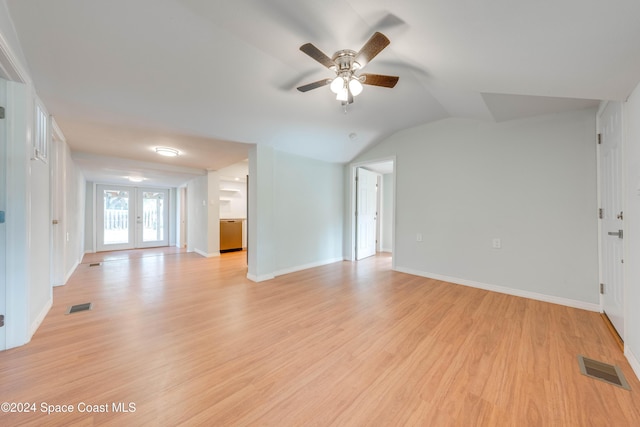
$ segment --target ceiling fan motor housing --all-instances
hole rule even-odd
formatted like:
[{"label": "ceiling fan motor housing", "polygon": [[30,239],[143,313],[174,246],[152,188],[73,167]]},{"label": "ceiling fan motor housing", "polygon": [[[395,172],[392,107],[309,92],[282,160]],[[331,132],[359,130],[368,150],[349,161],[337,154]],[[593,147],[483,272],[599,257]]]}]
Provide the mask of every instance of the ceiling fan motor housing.
[{"label": "ceiling fan motor housing", "polygon": [[349,71],[353,71],[357,70],[361,68],[359,63],[355,61],[355,59],[357,52],[348,49],[344,49],[336,52],[333,56],[332,59],[336,66],[336,72]]}]

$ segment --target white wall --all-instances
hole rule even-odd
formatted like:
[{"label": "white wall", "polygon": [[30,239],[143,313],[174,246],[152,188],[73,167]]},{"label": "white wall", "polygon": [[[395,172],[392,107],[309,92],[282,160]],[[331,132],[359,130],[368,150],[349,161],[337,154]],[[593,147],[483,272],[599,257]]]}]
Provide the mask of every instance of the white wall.
[{"label": "white wall", "polygon": [[168,204],[169,213],[168,236],[169,246],[176,246],[176,243],[178,235],[178,229],[179,225],[178,220],[178,211],[179,207],[178,202],[178,192],[177,188],[169,188],[169,206]]},{"label": "white wall", "polygon": [[207,222],[207,256],[220,256],[220,212],[219,189],[220,185],[219,180],[219,175],[217,171],[208,171],[207,176],[207,189],[208,199]]},{"label": "white wall", "polygon": [[187,183],[187,201],[188,207],[187,218],[187,251],[194,252],[206,257],[220,256],[219,247],[219,181],[217,172],[211,171],[205,176],[196,178]]},{"label": "white wall", "polygon": [[275,271],[277,275],[290,271],[298,270],[306,266],[327,263],[342,260],[343,202],[343,166],[310,159],[275,150],[274,191],[274,227],[276,243]]},{"label": "white wall", "polygon": [[625,208],[624,212],[626,252],[625,257],[625,353],[632,365],[637,376],[640,377],[640,243],[640,86],[638,86],[624,105],[626,129],[624,151],[625,167]]},{"label": "white wall", "polygon": [[[32,309],[29,297],[31,287],[30,268],[33,264],[29,252],[29,226],[30,222],[28,206],[30,184],[27,165],[29,157],[27,133],[29,129],[26,112],[30,91],[28,85],[11,82],[7,84],[7,103],[6,120],[8,130],[7,135],[7,183],[6,242],[8,250],[6,252],[6,347],[9,348],[21,345],[29,341],[31,336],[31,327],[30,316]],[[37,260],[48,265],[49,260]]]},{"label": "white wall", "polygon": [[[29,183],[27,215],[29,219],[28,229],[29,241],[30,278],[29,285],[29,321],[33,333],[52,304],[52,290],[50,280],[51,276],[50,269],[50,236],[51,230],[50,213],[50,171],[49,164],[37,159],[30,159],[26,165]],[[29,124],[33,123],[33,112],[35,108],[35,98],[31,97],[28,101],[27,114]]]},{"label": "white wall", "polygon": [[258,146],[249,151],[249,278],[256,281],[266,280],[275,276],[312,267],[342,260],[343,204],[344,187],[343,166],[310,159],[274,150],[270,147]]},{"label": "white wall", "polygon": [[275,151],[270,147],[262,145],[256,145],[249,150],[249,175],[248,220],[248,271],[247,276],[250,280],[257,281],[267,280],[275,277],[275,262],[276,238],[274,230],[274,161]]},{"label": "white wall", "polygon": [[96,251],[95,240],[95,183],[87,180],[86,184],[84,214],[84,247],[86,253],[93,253]]},{"label": "white wall", "polygon": [[207,254],[207,246],[206,233],[202,231],[207,229],[207,208],[206,203],[208,195],[207,192],[207,177],[203,176],[191,180],[187,185],[187,199],[188,203],[187,216],[188,229],[187,246],[187,250],[191,252],[195,251],[202,254]]},{"label": "white wall", "polygon": [[220,180],[220,219],[245,219],[247,214],[247,199],[246,182],[242,181],[236,181]]},{"label": "white wall", "polygon": [[64,181],[65,203],[63,215],[62,226],[64,230],[64,253],[63,257],[64,262],[63,273],[66,282],[81,261],[85,250],[84,246],[85,240],[85,216],[84,214],[85,206],[86,184],[84,176],[79,168],[73,161],[69,146],[63,142],[63,160],[62,165],[64,169]]},{"label": "white wall", "polygon": [[[597,257],[595,110],[586,110],[500,123],[491,123],[462,119],[448,119],[399,132],[359,157],[356,162],[396,155],[396,200],[395,261],[398,270],[593,309],[597,309],[599,300]],[[492,238],[501,238],[502,249],[492,249]],[[423,234],[423,242],[416,242],[417,233]]]},{"label": "white wall", "polygon": [[380,217],[382,228],[380,250],[383,252],[392,252],[392,243],[393,219],[393,195],[394,191],[393,184],[393,174],[383,174],[381,193],[381,210]]}]

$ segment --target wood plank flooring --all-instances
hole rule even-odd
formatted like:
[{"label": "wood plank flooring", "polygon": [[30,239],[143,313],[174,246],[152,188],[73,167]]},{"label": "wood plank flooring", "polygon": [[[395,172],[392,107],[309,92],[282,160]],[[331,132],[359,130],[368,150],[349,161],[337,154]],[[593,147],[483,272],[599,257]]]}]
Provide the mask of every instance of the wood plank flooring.
[{"label": "wood plank flooring", "polygon": [[[54,306],[29,345],[0,353],[0,402],[36,403],[35,413],[0,413],[0,425],[67,426],[111,425],[304,426],[640,426],[640,385],[599,314],[445,283],[391,271],[390,257],[381,255],[361,261],[337,263],[288,275],[257,284],[246,280],[245,253],[230,253],[209,260],[192,253],[160,251],[88,255],[66,286],[54,289]],[[620,366],[632,388],[630,392],[579,374],[577,354]],[[43,405],[71,405],[73,413],[42,413]],[[69,305],[92,302],[92,311],[64,315]],[[89,262],[103,261],[99,267],[89,267]],[[89,408],[108,412],[85,412]]]}]

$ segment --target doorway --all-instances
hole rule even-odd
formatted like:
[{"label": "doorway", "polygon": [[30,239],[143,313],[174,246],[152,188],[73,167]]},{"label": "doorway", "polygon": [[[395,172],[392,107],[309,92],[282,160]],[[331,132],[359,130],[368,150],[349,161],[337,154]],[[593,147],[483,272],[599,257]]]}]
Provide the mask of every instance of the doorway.
[{"label": "doorway", "polygon": [[599,164],[598,168],[600,197],[600,254],[601,298],[602,308],[620,336],[624,341],[624,328],[625,324],[624,309],[624,298],[623,257],[624,217],[622,197],[622,137],[623,127],[621,102],[609,102],[598,116],[598,131],[600,140],[599,149]]},{"label": "doorway", "polygon": [[168,246],[169,198],[169,189],[140,188],[114,185],[96,185],[97,217],[96,224],[97,234],[97,251],[103,251],[120,250],[164,246]]},{"label": "doorway", "polygon": [[364,167],[357,167],[356,173],[356,260],[360,260],[375,255],[378,244],[377,240],[378,236],[377,230],[378,218],[378,213],[377,209],[379,205],[378,198],[378,174],[369,170]]},{"label": "doorway", "polygon": [[[350,238],[351,256],[347,259],[358,260],[374,255],[378,252],[389,252],[393,254],[395,243],[395,157],[359,163],[351,165],[351,193]],[[395,268],[395,257],[391,263]]]}]

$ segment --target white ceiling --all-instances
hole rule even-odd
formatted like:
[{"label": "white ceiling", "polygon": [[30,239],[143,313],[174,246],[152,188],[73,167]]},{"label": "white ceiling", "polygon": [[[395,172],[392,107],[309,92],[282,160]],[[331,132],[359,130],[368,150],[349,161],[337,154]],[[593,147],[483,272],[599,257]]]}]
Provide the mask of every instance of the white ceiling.
[{"label": "white ceiling", "polygon": [[[113,156],[148,162],[160,162],[150,149],[157,145],[170,145],[186,153],[164,165],[217,170],[246,158],[249,144],[267,144],[284,151],[333,162],[347,162],[367,148],[400,129],[453,116],[499,121],[597,105],[598,100],[624,100],[640,81],[640,3],[636,0],[463,0],[411,0],[391,2],[379,0],[234,0],[6,0],[36,88],[74,151],[107,157],[101,168],[108,169]],[[326,86],[303,94],[295,90],[295,86],[330,77],[332,73],[298,50],[303,43],[311,42],[330,56],[338,49],[358,50],[374,31],[382,31],[392,43],[365,68],[367,72],[401,76],[395,89],[367,86],[345,114]]]}]

